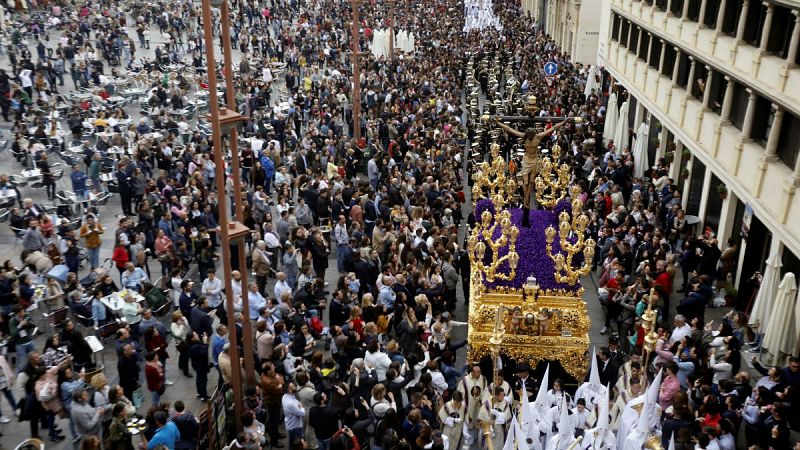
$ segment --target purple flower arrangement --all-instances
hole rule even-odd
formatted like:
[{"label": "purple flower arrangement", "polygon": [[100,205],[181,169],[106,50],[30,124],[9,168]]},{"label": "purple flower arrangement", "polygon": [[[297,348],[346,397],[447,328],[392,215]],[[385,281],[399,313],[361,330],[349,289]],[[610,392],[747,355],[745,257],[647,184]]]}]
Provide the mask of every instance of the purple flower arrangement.
[{"label": "purple flower arrangement", "polygon": [[[520,257],[518,264],[515,278],[509,281],[501,280],[485,283],[489,289],[500,287],[522,288],[529,276],[535,276],[540,287],[545,290],[563,289],[573,291],[577,291],[580,287],[556,282],[554,275],[554,263],[547,253],[546,249],[545,230],[549,225],[558,229],[558,214],[565,210],[569,212],[571,207],[568,201],[564,200],[557,205],[554,211],[544,210],[530,210],[530,227],[521,227],[523,212],[521,208],[514,208],[510,209],[512,221],[518,228],[520,232],[516,245],[516,250]],[[480,215],[484,210],[488,210],[494,214],[494,206],[490,200],[482,199],[476,204],[475,211],[476,220],[480,221]],[[510,273],[510,268],[505,262],[498,271],[505,273]],[[507,247],[499,250],[499,257],[504,256],[508,251]],[[553,247],[553,251],[560,251],[557,242],[557,235]],[[499,237],[500,232],[499,227],[495,230],[494,237]],[[491,258],[488,250],[485,263],[489,263]],[[577,256],[573,264],[579,264]]]}]

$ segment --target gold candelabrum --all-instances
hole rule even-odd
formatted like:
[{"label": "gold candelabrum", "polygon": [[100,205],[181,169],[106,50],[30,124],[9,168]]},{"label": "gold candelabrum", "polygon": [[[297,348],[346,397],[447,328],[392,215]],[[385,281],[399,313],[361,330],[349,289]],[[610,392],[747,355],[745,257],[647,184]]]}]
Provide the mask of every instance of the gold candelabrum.
[{"label": "gold candelabrum", "polygon": [[[648,353],[653,352],[658,338],[658,334],[656,330],[658,318],[658,313],[653,307],[657,299],[656,293],[654,288],[651,288],[649,296],[647,299],[647,307],[642,316],[642,327],[645,333],[644,342],[644,350]],[[646,362],[647,355],[645,355],[645,360]]]},{"label": "gold candelabrum", "polygon": [[[481,274],[488,283],[497,280],[513,280],[516,276],[516,270],[519,260],[519,255],[516,250],[516,244],[519,234],[519,229],[512,223],[510,210],[504,209],[505,201],[503,194],[498,192],[493,195],[492,200],[497,211],[501,209],[494,218],[490,211],[486,210],[481,214],[480,221],[475,226],[467,242],[467,248],[472,268]],[[487,250],[491,252],[491,260],[487,263],[483,261]],[[499,271],[505,262],[510,270],[506,273]],[[498,251],[507,246],[508,250],[505,255],[500,256]],[[499,226],[500,235],[495,239],[494,235]]]},{"label": "gold candelabrum", "polygon": [[511,176],[507,176],[507,166],[505,160],[500,154],[500,145],[494,142],[490,147],[490,162],[483,162],[475,166],[477,170],[473,177],[475,181],[472,191],[472,198],[474,203],[483,198],[487,198],[494,199],[499,193],[501,200],[509,199],[516,195],[517,189],[517,183],[515,177]]},{"label": "gold candelabrum", "polygon": [[[549,257],[554,261],[555,269],[555,280],[559,282],[574,285],[578,284],[581,276],[588,274],[594,256],[595,246],[595,241],[585,236],[587,226],[590,220],[583,210],[583,203],[578,197],[581,188],[573,188],[572,215],[564,211],[559,214],[559,226],[558,233],[561,252],[553,253],[553,243],[557,232],[551,225],[545,230],[546,250]],[[573,263],[574,256],[583,252],[584,260],[580,266],[575,267]]]},{"label": "gold candelabrum", "polygon": [[534,184],[537,202],[544,208],[551,209],[557,205],[567,194],[570,177],[570,168],[567,164],[557,165],[561,154],[561,147],[557,144],[552,146],[551,150],[549,155],[545,155],[541,159],[539,171]]}]

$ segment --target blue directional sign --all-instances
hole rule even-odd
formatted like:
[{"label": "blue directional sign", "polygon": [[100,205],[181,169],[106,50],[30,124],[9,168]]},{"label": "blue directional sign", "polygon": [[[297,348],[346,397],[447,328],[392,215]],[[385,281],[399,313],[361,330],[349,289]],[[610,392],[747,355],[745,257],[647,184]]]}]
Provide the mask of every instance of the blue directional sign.
[{"label": "blue directional sign", "polygon": [[551,62],[547,62],[544,66],[544,72],[546,76],[555,76],[558,71],[558,66],[555,62],[549,61]]}]

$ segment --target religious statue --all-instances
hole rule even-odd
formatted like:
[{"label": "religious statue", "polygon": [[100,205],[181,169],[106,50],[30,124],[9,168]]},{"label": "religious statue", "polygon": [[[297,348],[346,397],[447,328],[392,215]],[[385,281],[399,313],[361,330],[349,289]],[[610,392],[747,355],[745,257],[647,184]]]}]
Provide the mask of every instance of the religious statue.
[{"label": "religious statue", "polygon": [[525,152],[522,161],[521,173],[523,186],[523,216],[522,227],[530,227],[530,221],[529,217],[530,207],[530,200],[535,184],[535,180],[539,171],[540,159],[540,153],[539,146],[542,140],[549,136],[568,122],[571,118],[566,118],[554,126],[547,130],[537,133],[533,127],[529,128],[523,133],[501,122],[499,118],[493,118],[492,121],[506,133],[523,139],[523,143]]}]

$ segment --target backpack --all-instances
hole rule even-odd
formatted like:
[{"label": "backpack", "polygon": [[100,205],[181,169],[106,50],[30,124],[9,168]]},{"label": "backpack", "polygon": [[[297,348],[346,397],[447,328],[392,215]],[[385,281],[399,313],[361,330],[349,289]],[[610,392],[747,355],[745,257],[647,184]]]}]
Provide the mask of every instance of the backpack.
[{"label": "backpack", "polygon": [[315,316],[311,318],[309,325],[316,335],[320,335],[322,332],[324,328],[324,324],[323,323],[318,316]]}]

